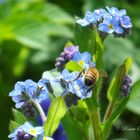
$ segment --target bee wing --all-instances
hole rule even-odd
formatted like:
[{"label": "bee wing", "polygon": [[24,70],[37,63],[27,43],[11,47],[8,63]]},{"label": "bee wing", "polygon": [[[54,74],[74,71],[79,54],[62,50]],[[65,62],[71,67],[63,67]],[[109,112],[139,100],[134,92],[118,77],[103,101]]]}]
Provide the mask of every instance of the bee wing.
[{"label": "bee wing", "polygon": [[99,77],[104,77],[104,78],[108,77],[108,75],[106,71],[102,70],[100,70],[99,73]]}]

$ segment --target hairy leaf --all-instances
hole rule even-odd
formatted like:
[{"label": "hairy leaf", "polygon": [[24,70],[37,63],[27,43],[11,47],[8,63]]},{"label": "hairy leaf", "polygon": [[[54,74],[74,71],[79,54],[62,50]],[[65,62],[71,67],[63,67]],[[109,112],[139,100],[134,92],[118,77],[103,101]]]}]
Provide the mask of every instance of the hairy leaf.
[{"label": "hairy leaf", "polygon": [[62,96],[61,96],[59,97],[58,97],[52,102],[50,107],[48,113],[47,119],[44,126],[45,136],[52,136],[54,132],[58,127],[61,119],[62,119],[66,112],[66,107],[65,102]]}]

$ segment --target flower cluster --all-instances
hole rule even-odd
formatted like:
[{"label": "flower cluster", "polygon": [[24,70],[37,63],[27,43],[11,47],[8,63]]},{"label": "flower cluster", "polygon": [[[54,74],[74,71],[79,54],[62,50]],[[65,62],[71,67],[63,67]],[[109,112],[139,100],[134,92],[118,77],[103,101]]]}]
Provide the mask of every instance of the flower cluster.
[{"label": "flower cluster", "polygon": [[119,10],[115,7],[112,7],[110,8],[106,6],[106,9],[108,10],[102,9],[98,9],[93,12],[88,11],[85,13],[85,17],[82,19],[77,19],[77,21],[76,22],[82,26],[88,26],[92,27],[96,26],[98,28],[99,32],[100,35],[102,39],[108,34],[113,33],[114,36],[117,37],[124,37],[130,32],[132,25],[129,16],[126,15],[126,10]]},{"label": "flower cluster", "polygon": [[[34,127],[31,123],[31,122],[26,122],[22,125],[15,129],[13,133],[11,133],[8,137],[12,140],[31,140],[34,138],[36,138],[38,140],[61,140],[62,138],[65,140],[67,140],[67,138],[63,131],[63,127],[61,123],[60,125],[54,134],[53,138],[48,137],[44,136],[44,131],[43,122],[42,124],[43,119],[39,116],[42,115],[37,113],[38,109],[37,106],[41,107],[46,117],[50,105],[49,92],[50,90],[46,87],[48,87],[49,80],[47,79],[42,79],[37,82],[37,83],[29,79],[27,80],[23,82],[17,82],[15,85],[14,90],[9,93],[9,96],[11,96],[16,105],[16,108],[21,108],[21,111],[22,109],[24,115],[30,120],[30,117],[33,117],[31,118],[32,122],[34,120],[36,121],[36,127]],[[54,135],[58,135],[59,132],[59,138]],[[36,106],[34,103],[36,102],[38,105]]]},{"label": "flower cluster", "polygon": [[[12,140],[30,140],[34,139],[39,140],[67,140],[67,137],[64,132],[62,123],[58,121],[57,127],[51,134],[51,137],[44,136],[44,125],[47,121],[47,114],[49,119],[51,112],[48,116],[48,110],[54,108],[53,104],[49,109],[51,102],[49,94],[53,95],[52,99],[57,97],[55,91],[59,92],[58,87],[62,88],[59,95],[63,97],[57,99],[64,99],[69,110],[72,105],[77,105],[79,100],[83,100],[92,96],[92,89],[95,85],[97,81],[104,73],[96,69],[96,64],[92,61],[92,57],[89,52],[85,52],[81,53],[79,50],[79,46],[70,45],[65,47],[63,51],[57,59],[55,65],[58,75],[52,76],[53,78],[48,77],[44,77],[37,82],[35,82],[29,79],[24,81],[17,82],[15,85],[14,90],[9,93],[9,95],[15,103],[15,107],[21,110],[23,114],[27,117],[28,122],[26,122],[14,130],[8,137]],[[87,11],[83,19],[78,19],[77,23],[83,26],[97,27],[102,40],[107,36],[105,35],[112,33],[116,37],[123,37],[128,34],[132,26],[129,18],[126,14],[126,10],[119,10],[113,6],[112,8],[106,7],[107,10],[101,9],[96,10],[93,12]],[[123,82],[121,89],[121,96],[127,96],[132,82],[129,76],[126,76]],[[98,51],[97,55],[101,53]],[[59,105],[57,103],[57,110]],[[66,106],[62,103],[63,107]],[[19,125],[18,121],[16,125]],[[56,112],[55,117],[57,117]]]},{"label": "flower cluster", "polygon": [[[63,95],[65,99],[66,103],[68,106],[69,108],[72,104],[75,105],[76,105],[78,100],[81,99],[90,98],[92,94],[92,92],[89,87],[90,86],[86,86],[84,80],[84,74],[82,74],[82,72],[87,71],[91,66],[94,67],[96,66],[94,62],[91,61],[92,58],[90,53],[87,52],[81,53],[78,50],[74,53],[73,53],[72,57],[69,57],[72,59],[68,59],[75,62],[84,70],[82,71],[77,71],[71,72],[63,67],[60,69],[64,69],[63,70],[60,76],[55,79],[57,81],[59,81],[62,86],[63,88],[64,86],[64,91]],[[77,49],[73,47],[73,50],[75,50]],[[57,62],[58,64],[58,61]]]}]

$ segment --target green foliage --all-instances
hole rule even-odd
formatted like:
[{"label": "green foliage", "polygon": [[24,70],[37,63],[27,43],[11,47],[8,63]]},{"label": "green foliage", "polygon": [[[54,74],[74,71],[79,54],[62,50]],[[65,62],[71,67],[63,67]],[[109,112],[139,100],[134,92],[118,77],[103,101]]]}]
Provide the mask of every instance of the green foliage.
[{"label": "green foliage", "polygon": [[15,109],[12,109],[13,114],[14,118],[14,121],[20,124],[20,125],[24,124],[27,120],[25,116],[19,111]]},{"label": "green foliage", "polygon": [[85,138],[85,137],[82,130],[80,129],[82,128],[81,125],[78,124],[76,120],[74,120],[74,119],[71,115],[67,114],[66,114],[62,120],[64,128],[67,134],[69,140],[84,140]]},{"label": "green foliage", "polygon": [[131,111],[135,113],[140,115],[140,106],[139,108],[140,104],[140,80],[136,81],[138,82],[135,82],[131,89],[130,94],[130,99],[127,105],[127,108]]},{"label": "green foliage", "polygon": [[115,76],[113,78],[109,87],[107,95],[108,95],[108,98],[110,102],[114,102],[119,100],[119,96],[120,88],[122,84],[122,82],[124,78],[126,72],[126,68],[124,64],[122,64],[119,68],[115,74]]},{"label": "green foliage", "polygon": [[88,28],[90,27],[81,27],[81,26],[77,24],[76,23],[75,28],[74,32],[75,30],[74,34],[75,44],[81,47],[79,48],[81,52],[87,51],[87,48],[89,48],[89,38],[90,38],[92,31]]},{"label": "green foliage", "polygon": [[107,118],[107,122],[106,120],[102,126],[101,125],[102,131],[102,136],[104,140],[107,136],[108,134],[109,129],[110,130],[113,123],[119,116],[121,114],[125,107],[129,99],[129,97],[127,97],[125,98],[119,102],[118,106],[117,104],[114,110],[109,118],[108,120]]},{"label": "green foliage", "polygon": [[62,96],[58,97],[52,102],[50,107],[48,113],[47,119],[44,126],[45,136],[52,136],[54,132],[57,128],[60,122],[60,121],[65,114],[66,112],[66,106],[64,100]]},{"label": "green foliage", "polygon": [[128,72],[131,66],[131,63],[132,61],[130,57],[126,59],[125,60],[121,66],[119,67],[114,76],[109,87],[107,95],[108,95],[108,98],[110,102],[115,102],[119,101],[119,99],[120,95],[119,97],[120,88],[124,79],[125,75],[127,75]]},{"label": "green foliage", "polygon": [[15,121],[10,120],[9,129],[10,133],[12,133],[15,129],[21,125],[23,125],[26,121],[27,123],[27,120],[25,116],[19,111],[15,109],[12,109],[13,117],[14,117],[13,120]]},{"label": "green foliage", "polygon": [[98,69],[103,69],[103,57],[104,47],[102,43],[101,39],[97,31],[96,30],[96,35],[95,33],[96,39],[95,46],[94,46],[96,53],[95,60],[96,58],[96,64]]},{"label": "green foliage", "polygon": [[20,124],[16,122],[11,120],[9,126],[9,130],[11,134],[16,128],[17,128],[21,125]]},{"label": "green foliage", "polygon": [[76,62],[71,60],[72,61],[70,61],[66,64],[65,68],[71,71],[80,71],[84,69]]}]

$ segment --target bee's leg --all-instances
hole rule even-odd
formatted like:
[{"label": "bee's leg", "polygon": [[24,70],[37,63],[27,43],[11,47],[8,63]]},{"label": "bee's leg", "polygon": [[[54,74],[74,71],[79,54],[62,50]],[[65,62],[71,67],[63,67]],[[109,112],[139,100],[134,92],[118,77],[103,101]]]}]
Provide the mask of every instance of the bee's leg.
[{"label": "bee's leg", "polygon": [[73,81],[77,80],[81,75],[84,75],[82,74],[86,71],[82,70],[74,80],[71,81]]},{"label": "bee's leg", "polygon": [[85,96],[87,96],[88,92],[95,86],[90,87],[85,93]]}]

